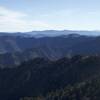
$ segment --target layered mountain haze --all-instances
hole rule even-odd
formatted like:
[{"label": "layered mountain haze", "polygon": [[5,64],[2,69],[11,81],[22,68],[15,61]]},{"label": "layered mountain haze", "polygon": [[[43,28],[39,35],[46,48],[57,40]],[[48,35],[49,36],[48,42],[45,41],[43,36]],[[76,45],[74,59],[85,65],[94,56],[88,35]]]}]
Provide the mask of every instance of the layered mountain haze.
[{"label": "layered mountain haze", "polygon": [[[87,35],[82,35],[80,34],[87,33],[94,33],[91,31],[70,31],[66,30],[62,31],[57,31],[50,30],[46,31],[36,31],[25,33],[0,33],[0,66],[1,64],[2,68],[7,67],[13,67],[15,64],[16,66],[21,64],[21,62],[27,61],[31,59],[33,59],[39,57],[48,59],[52,60],[56,60],[65,57],[70,57],[76,55],[99,55],[100,53],[100,38],[99,36]],[[95,30],[94,32],[96,33]]]}]

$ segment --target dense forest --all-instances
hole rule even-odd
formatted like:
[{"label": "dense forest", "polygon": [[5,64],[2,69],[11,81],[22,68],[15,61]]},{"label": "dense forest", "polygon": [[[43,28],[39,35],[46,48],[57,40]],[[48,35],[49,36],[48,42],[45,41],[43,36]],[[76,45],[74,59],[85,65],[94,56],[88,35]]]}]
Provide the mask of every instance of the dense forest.
[{"label": "dense forest", "polygon": [[20,100],[18,99],[27,100],[31,100],[29,99],[38,100],[99,100],[100,86],[100,57],[96,55],[97,56],[82,56],[78,55],[70,58],[67,58],[67,57],[54,61],[42,58],[36,58],[32,60],[26,61],[28,62],[23,62],[21,65],[16,68],[10,68],[0,69],[0,89],[3,91],[0,91],[0,98],[3,100]]},{"label": "dense forest", "polygon": [[[27,100],[29,99],[30,100],[30,98],[33,98],[33,100],[100,100],[100,78],[96,78],[96,79],[84,81],[83,82],[77,83],[74,85],[69,85],[64,88],[59,89],[55,91],[49,93],[45,96],[41,96],[41,95],[37,97],[28,97]],[[23,99],[25,99],[24,97]]]}]

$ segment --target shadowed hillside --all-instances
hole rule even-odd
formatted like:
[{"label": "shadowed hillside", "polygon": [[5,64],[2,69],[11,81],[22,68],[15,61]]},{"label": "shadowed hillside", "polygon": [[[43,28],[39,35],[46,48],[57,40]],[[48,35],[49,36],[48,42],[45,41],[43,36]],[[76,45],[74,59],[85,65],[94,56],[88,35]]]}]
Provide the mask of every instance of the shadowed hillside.
[{"label": "shadowed hillside", "polygon": [[[47,93],[50,93],[51,91],[55,91],[57,90],[62,92],[63,90],[60,90],[60,89],[64,89],[65,87],[68,87],[69,89],[68,91],[70,91],[71,88],[73,88],[73,90],[71,90],[72,92],[69,92],[70,95],[73,93],[74,96],[74,93],[73,92],[77,93],[75,91],[77,90],[78,91],[83,87],[85,89],[84,91],[87,91],[87,88],[85,88],[85,86],[83,86],[84,84],[81,87],[82,81],[83,83],[86,82],[87,85],[89,80],[91,83],[89,83],[90,84],[89,87],[91,87],[92,83],[91,81],[95,79],[99,79],[100,76],[100,57],[99,56],[75,56],[69,59],[69,58],[64,58],[56,61],[50,61],[50,60],[47,60],[42,58],[37,58],[33,60],[30,60],[31,61],[25,62],[18,67],[18,68],[10,69],[0,69],[0,87],[2,91],[0,92],[0,96],[2,96],[0,98],[2,98],[2,100],[19,100],[19,98],[30,96],[34,97],[34,96],[39,96],[42,95],[44,96],[47,95]],[[93,89],[95,89],[96,88],[95,85],[97,84],[97,87],[98,87],[98,83],[96,83],[96,80],[95,83],[94,83],[95,85],[93,85]],[[76,89],[78,85],[80,85],[80,88],[78,90]],[[90,93],[92,96],[96,96],[90,92]],[[73,98],[68,96],[68,98]],[[56,100],[56,99],[51,99],[51,100]],[[74,87],[76,90],[74,91]],[[60,100],[64,100],[64,99],[60,99]],[[99,88],[98,88],[98,91],[99,91]],[[80,94],[79,94],[79,97],[80,97]],[[48,100],[47,98],[46,100]],[[76,100],[78,100],[77,98]],[[79,100],[81,100],[80,98]],[[68,95],[68,94],[65,94]],[[70,99],[67,99],[70,100]],[[70,87],[69,86],[70,85]],[[84,95],[82,94],[84,96]],[[52,97],[52,95],[51,96]]]}]

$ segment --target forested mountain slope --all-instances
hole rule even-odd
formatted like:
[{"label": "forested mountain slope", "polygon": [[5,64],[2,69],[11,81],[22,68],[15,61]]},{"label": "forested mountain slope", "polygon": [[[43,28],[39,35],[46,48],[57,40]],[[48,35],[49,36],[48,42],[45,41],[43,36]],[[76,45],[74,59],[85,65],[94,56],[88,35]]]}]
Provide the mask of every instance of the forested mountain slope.
[{"label": "forested mountain slope", "polygon": [[[91,81],[95,79],[99,79],[100,77],[100,57],[98,56],[75,56],[71,58],[64,58],[56,61],[52,61],[41,58],[36,58],[36,59],[25,62],[18,67],[13,69],[8,69],[10,68],[4,69],[0,69],[0,87],[1,91],[0,94],[0,98],[2,98],[2,100],[19,100],[19,98],[29,96],[35,97],[34,96],[46,95],[52,91],[56,91],[56,90],[60,91],[61,87],[63,90],[64,88],[69,86],[70,84],[71,88],[70,89],[75,87],[75,83],[76,84],[81,86],[82,82]],[[94,86],[97,84],[98,90],[100,89],[98,83],[95,82],[94,84],[95,84]],[[86,87],[84,91],[88,91]],[[95,95],[90,92],[91,94],[91,95],[95,96]],[[91,87],[92,83],[91,83],[89,87]],[[94,89],[97,87],[94,87],[92,88]],[[72,92],[75,92],[73,89]],[[52,99],[50,100],[54,100],[56,99]],[[87,82],[86,84],[88,84]],[[69,98],[71,97],[67,97]],[[62,98],[61,100],[63,100]],[[69,100],[71,99],[67,99]],[[78,100],[77,98],[76,100]],[[79,100],[81,100],[80,98]],[[97,98],[96,100],[98,100]],[[81,90],[81,87],[80,88]]]},{"label": "forested mountain slope", "polygon": [[72,34],[56,36],[51,36],[53,37],[48,36],[38,37],[39,38],[32,36],[23,34],[23,36],[20,32],[20,34],[15,33],[17,34],[10,34],[0,35],[0,64],[2,68],[8,67],[12,68],[10,67],[21,65],[19,64],[25,61],[39,57],[48,59],[53,60],[62,59],[60,58],[66,57],[70,57],[76,55],[100,55],[100,37],[98,36],[88,36],[76,34]]}]

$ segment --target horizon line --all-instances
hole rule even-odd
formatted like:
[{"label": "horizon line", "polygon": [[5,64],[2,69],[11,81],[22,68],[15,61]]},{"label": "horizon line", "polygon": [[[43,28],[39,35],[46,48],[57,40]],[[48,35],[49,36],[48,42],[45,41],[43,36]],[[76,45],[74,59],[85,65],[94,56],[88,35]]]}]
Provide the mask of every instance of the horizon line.
[{"label": "horizon line", "polygon": [[78,30],[68,29],[45,29],[47,30],[43,29],[45,30],[36,30],[24,31],[0,31],[0,33],[22,33],[35,32],[39,32],[52,31],[59,31],[57,32],[64,31],[72,31],[85,32],[85,31],[90,32],[100,32],[100,30],[80,30],[76,29]]}]

